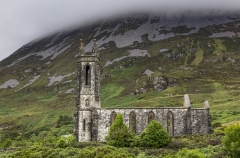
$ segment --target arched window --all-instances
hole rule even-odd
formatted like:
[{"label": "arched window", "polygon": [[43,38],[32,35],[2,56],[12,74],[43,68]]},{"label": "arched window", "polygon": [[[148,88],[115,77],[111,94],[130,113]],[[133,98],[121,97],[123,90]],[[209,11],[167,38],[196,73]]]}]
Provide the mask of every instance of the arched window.
[{"label": "arched window", "polygon": [[83,131],[87,130],[86,129],[86,121],[87,120],[83,119]]},{"label": "arched window", "polygon": [[114,110],[111,114],[110,121],[111,126],[115,120],[117,116],[117,114]]},{"label": "arched window", "polygon": [[86,67],[86,75],[85,73],[86,80],[85,78],[86,83],[84,84],[89,85],[90,85],[90,75],[91,77],[90,70],[90,66],[88,64]]},{"label": "arched window", "polygon": [[153,112],[151,110],[148,115],[148,122],[149,124],[151,120],[154,120],[155,116]]},{"label": "arched window", "polygon": [[89,107],[89,100],[87,98],[85,101],[85,107]]},{"label": "arched window", "polygon": [[174,127],[173,124],[174,126],[173,118],[173,114],[170,110],[167,114],[167,133],[171,136],[175,135],[174,134]]},{"label": "arched window", "polygon": [[129,127],[132,132],[136,133],[136,114],[133,112],[132,111],[129,115]]}]

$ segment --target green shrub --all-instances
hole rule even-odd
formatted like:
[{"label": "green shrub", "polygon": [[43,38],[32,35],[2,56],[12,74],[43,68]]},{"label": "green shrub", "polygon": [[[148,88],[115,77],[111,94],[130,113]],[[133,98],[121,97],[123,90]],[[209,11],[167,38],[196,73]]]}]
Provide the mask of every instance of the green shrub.
[{"label": "green shrub", "polygon": [[61,136],[61,137],[57,142],[57,146],[61,148],[64,148],[68,146],[74,146],[72,145],[76,142],[76,138],[72,135],[63,135],[65,136]]},{"label": "green shrub", "polygon": [[168,144],[167,143],[167,148],[177,150],[178,149],[182,149],[184,147],[188,147],[188,143],[182,140],[183,139],[172,138]]},{"label": "green shrub", "polygon": [[97,148],[96,153],[96,154],[95,158],[134,158],[135,156],[134,154],[126,152],[128,151],[124,149],[119,148],[121,149],[119,149],[111,146],[103,146],[105,147],[101,147]]},{"label": "green shrub", "polygon": [[26,140],[21,140],[19,141],[14,141],[13,144],[14,147],[24,147],[29,146],[27,145],[32,143]]},{"label": "green shrub", "polygon": [[9,138],[6,138],[4,142],[2,143],[2,147],[7,148],[11,146],[12,142],[13,141]]},{"label": "green shrub", "polygon": [[112,146],[119,147],[126,147],[130,146],[130,142],[131,143],[133,138],[133,134],[130,130],[125,124],[123,121],[123,118],[121,114],[118,114],[115,121],[113,123],[110,128],[106,137],[107,144]]},{"label": "green shrub", "polygon": [[144,130],[140,136],[140,142],[139,146],[146,147],[152,147],[159,148],[164,146],[169,142],[170,138],[169,136],[163,128],[161,124],[161,123],[158,122],[154,120],[152,120],[148,125],[146,129]]},{"label": "green shrub", "polygon": [[94,158],[96,155],[96,148],[91,147],[87,147],[82,149],[81,149],[79,154],[78,155],[79,158]]},{"label": "green shrub", "polygon": [[222,143],[224,147],[232,157],[237,157],[235,158],[239,157],[240,153],[240,124],[233,124],[229,126],[224,130],[225,135],[222,141]]},{"label": "green shrub", "polygon": [[204,155],[197,150],[198,149],[191,150],[184,148],[178,152],[177,157],[178,158],[204,158]]},{"label": "green shrub", "polygon": [[76,144],[76,137],[73,135],[69,135],[67,138],[67,143],[69,146],[73,146],[74,144],[75,142]]},{"label": "green shrub", "polygon": [[58,120],[57,123],[56,127],[58,128],[64,125],[68,125],[73,123],[72,122],[73,118],[66,115],[60,115]]},{"label": "green shrub", "polygon": [[65,148],[67,145],[66,144],[66,140],[65,142],[64,138],[60,138],[57,142],[57,146],[61,148]]},{"label": "green shrub", "polygon": [[144,154],[146,153],[141,152],[143,153],[138,154],[137,157],[138,158],[144,158],[148,157]]},{"label": "green shrub", "polygon": [[215,156],[222,155],[224,154],[224,151],[222,145],[218,145],[214,146],[210,145],[204,148],[200,148],[199,150],[204,156],[204,158],[219,158]]},{"label": "green shrub", "polygon": [[[68,147],[68,148],[60,150],[59,155],[58,153],[59,157],[64,158],[72,157],[76,156],[77,158],[78,153],[79,155],[80,150],[75,148]],[[57,157],[56,154],[55,157]]]},{"label": "green shrub", "polygon": [[222,127],[222,124],[219,122],[215,122],[212,126],[213,128]]},{"label": "green shrub", "polygon": [[57,136],[60,136],[70,134],[72,133],[73,127],[72,125],[65,125],[61,126],[61,128],[57,128],[59,129],[55,131],[54,134],[56,133]]},{"label": "green shrub", "polygon": [[224,131],[223,130],[219,130],[218,128],[214,130],[214,134],[217,135],[224,135]]},{"label": "green shrub", "polygon": [[9,130],[5,130],[1,131],[0,136],[0,141],[2,141],[8,138],[12,139],[13,141],[15,139],[20,135],[19,132],[13,131],[10,130],[12,129],[7,129]]},{"label": "green shrub", "polygon": [[98,142],[76,142],[75,144],[74,142],[74,147],[77,148],[85,148],[90,146],[93,147],[100,147],[105,145],[105,144]]}]

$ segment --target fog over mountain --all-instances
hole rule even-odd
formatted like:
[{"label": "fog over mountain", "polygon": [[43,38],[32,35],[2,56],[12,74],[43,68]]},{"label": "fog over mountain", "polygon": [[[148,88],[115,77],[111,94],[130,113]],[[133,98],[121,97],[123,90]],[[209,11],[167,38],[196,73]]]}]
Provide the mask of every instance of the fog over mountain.
[{"label": "fog over mountain", "polygon": [[178,14],[179,12],[194,11],[199,11],[205,13],[210,13],[214,11],[222,12],[238,10],[240,5],[238,0],[221,1],[215,0],[210,1],[204,0],[200,1],[174,0],[169,1],[157,0],[150,0],[146,1],[132,0],[131,1],[125,0],[118,1],[106,0],[96,1],[98,0],[86,1],[77,1],[73,0],[69,1],[59,0],[54,0],[50,1],[44,0],[39,1],[23,0],[24,1],[12,0],[8,1],[0,0],[0,16],[1,20],[0,31],[1,36],[0,37],[0,61],[7,57],[23,45],[34,39],[48,35],[59,30],[81,25],[101,19],[115,16],[132,12],[144,12],[153,11]]}]

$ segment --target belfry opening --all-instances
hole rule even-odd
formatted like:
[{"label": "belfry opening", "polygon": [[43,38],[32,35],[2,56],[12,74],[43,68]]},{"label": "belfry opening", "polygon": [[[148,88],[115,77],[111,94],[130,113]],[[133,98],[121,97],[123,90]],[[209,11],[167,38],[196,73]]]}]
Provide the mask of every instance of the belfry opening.
[{"label": "belfry opening", "polygon": [[90,85],[90,66],[88,64],[86,67],[86,80],[85,84],[88,85]]}]

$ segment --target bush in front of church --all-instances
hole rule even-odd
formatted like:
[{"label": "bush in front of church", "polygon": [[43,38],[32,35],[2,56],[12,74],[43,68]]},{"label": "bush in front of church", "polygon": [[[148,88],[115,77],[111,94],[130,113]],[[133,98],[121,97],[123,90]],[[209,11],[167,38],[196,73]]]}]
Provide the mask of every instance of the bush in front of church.
[{"label": "bush in front of church", "polygon": [[239,158],[240,154],[240,125],[239,123],[237,124],[232,124],[225,128],[224,132],[225,134],[224,139],[223,137],[222,142],[224,149],[228,151],[229,155],[230,155],[234,158]]},{"label": "bush in front of church", "polygon": [[148,147],[159,148],[165,146],[170,141],[170,137],[160,123],[154,120],[152,120],[148,125],[147,127],[142,133],[139,137],[138,142],[137,141],[138,146],[144,147]]},{"label": "bush in front of church", "polygon": [[123,117],[122,114],[118,114],[115,120],[111,126],[106,137],[107,144],[112,146],[119,147],[129,147],[131,142],[132,142],[134,136],[133,134],[123,121]]}]

